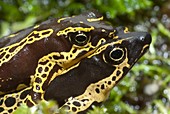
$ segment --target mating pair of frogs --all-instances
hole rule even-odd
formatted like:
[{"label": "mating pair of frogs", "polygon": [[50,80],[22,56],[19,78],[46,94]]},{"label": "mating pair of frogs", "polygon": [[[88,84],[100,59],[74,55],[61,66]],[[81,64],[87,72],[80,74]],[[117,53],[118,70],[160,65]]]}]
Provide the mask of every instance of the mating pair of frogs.
[{"label": "mating pair of frogs", "polygon": [[78,113],[86,110],[95,102],[99,103],[106,100],[108,97],[111,89],[117,84],[119,80],[123,78],[132,67],[137,60],[146,52],[151,42],[151,35],[145,32],[129,32],[126,27],[119,27],[115,28],[103,20],[103,16],[96,12],[88,12],[75,16],[58,19],[50,19],[37,25],[0,39],[0,96],[1,94],[0,103],[0,113],[6,114],[13,113],[23,102],[29,106],[37,105],[36,104],[38,100],[56,100],[61,107],[67,107],[68,112]]}]

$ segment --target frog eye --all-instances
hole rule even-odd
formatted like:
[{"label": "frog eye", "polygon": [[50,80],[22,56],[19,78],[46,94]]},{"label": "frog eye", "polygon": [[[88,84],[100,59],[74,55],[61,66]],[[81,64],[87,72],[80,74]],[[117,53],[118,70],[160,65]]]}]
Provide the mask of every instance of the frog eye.
[{"label": "frog eye", "polygon": [[87,34],[86,32],[86,34],[82,32],[79,31],[79,32],[69,34],[69,38],[72,43],[78,46],[83,46],[87,44],[87,43],[90,39],[90,38]]},{"label": "frog eye", "polygon": [[111,64],[112,65],[117,65],[124,61],[126,53],[126,49],[118,47],[108,47],[104,53],[103,56],[103,60],[107,63]]},{"label": "frog eye", "polygon": [[75,41],[80,44],[81,44],[85,43],[88,39],[86,35],[82,33],[81,34],[77,34],[75,37]]},{"label": "frog eye", "polygon": [[117,61],[121,60],[122,59],[124,55],[124,51],[120,48],[115,48],[117,49],[113,49],[109,54],[109,56],[112,60]]}]

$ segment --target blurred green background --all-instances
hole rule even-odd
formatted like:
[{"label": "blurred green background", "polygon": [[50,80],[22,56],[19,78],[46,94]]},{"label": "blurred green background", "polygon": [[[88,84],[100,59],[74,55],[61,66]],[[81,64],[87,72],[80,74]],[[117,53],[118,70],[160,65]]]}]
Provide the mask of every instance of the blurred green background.
[{"label": "blurred green background", "polygon": [[[104,15],[105,19],[106,20],[112,23],[114,27],[121,26],[126,26],[132,31],[147,31],[151,33],[152,37],[152,43],[149,52],[143,57],[137,63],[128,74],[111,92],[110,98],[104,103],[98,107],[92,107],[95,108],[88,113],[91,114],[170,114],[170,0],[0,0],[0,37],[4,36],[30,26],[34,25],[52,17],[58,17],[69,16],[79,14],[85,11],[95,9]],[[41,104],[39,109],[46,110],[54,106],[53,101],[50,105],[42,103]],[[19,110],[17,114],[21,114],[21,110],[26,113],[29,109],[23,105],[23,109]],[[44,112],[49,112],[47,111],[41,111]]]}]

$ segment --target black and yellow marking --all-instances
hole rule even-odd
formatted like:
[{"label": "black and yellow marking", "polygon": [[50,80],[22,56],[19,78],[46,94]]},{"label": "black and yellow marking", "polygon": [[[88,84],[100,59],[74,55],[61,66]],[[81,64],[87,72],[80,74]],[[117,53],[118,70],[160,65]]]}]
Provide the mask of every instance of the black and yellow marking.
[{"label": "black and yellow marking", "polygon": [[[111,89],[114,87],[117,82],[118,81],[119,81],[123,74],[123,69],[126,67],[128,70],[130,67],[129,63],[128,65],[128,59],[127,54],[128,53],[124,52],[125,56],[125,58],[122,63],[121,63],[117,65],[113,65],[116,69],[114,71],[110,76],[106,78],[101,80],[98,82],[91,84],[88,86],[83,94],[74,98],[69,98],[67,102],[63,105],[64,107],[67,106],[69,110],[67,111],[77,113],[87,109],[89,107],[90,107],[93,102],[97,102],[99,103],[106,100],[109,94]],[[100,47],[100,48],[95,51],[98,53],[95,53],[88,57],[88,58],[92,58],[92,57],[101,53],[102,53],[102,51],[106,50],[106,48],[113,45],[119,44],[123,41],[118,41],[116,42],[110,43]],[[108,63],[105,59],[104,55],[103,57],[103,60],[107,63]],[[75,103],[80,105],[78,108],[75,104]],[[113,52],[116,48],[113,50],[112,50]],[[122,59],[121,57],[120,59]]]},{"label": "black and yellow marking", "polygon": [[76,32],[80,31],[85,32],[91,32],[89,31],[94,30],[94,27],[87,28],[79,27],[69,27],[65,29],[58,32],[57,35],[58,36],[62,35],[66,35],[71,32]]},{"label": "black and yellow marking", "polygon": [[[47,42],[51,42],[46,46],[49,46],[55,42],[59,51],[56,51],[55,47],[50,47],[45,54],[38,58],[36,65],[36,68],[33,69],[33,73],[28,75],[30,76],[24,80],[29,81],[29,86],[24,82],[18,84],[14,91],[13,90],[9,91],[12,93],[6,93],[0,90],[0,93],[5,94],[0,100],[0,113],[7,114],[13,113],[21,103],[25,103],[29,106],[36,105],[38,100],[42,100],[55,99],[61,105],[69,107],[68,112],[78,113],[83,111],[89,108],[93,102],[101,102],[107,99],[109,95],[110,91],[117,83],[127,72],[133,65],[144,53],[149,46],[150,41],[144,44],[143,43],[146,39],[145,33],[139,34],[131,34],[126,27],[122,28],[113,29],[113,27],[103,22],[103,16],[99,16],[94,12],[90,12],[81,15],[63,18],[56,20],[51,20],[39,25],[32,27],[31,32],[27,33],[20,41],[7,46],[0,49],[0,69],[5,63],[10,64],[14,56],[18,56],[19,51],[23,51],[26,46],[35,44],[39,41],[45,45]],[[138,40],[140,35],[142,43],[135,51],[139,54],[137,56],[128,54],[134,50],[129,50],[130,46],[124,44],[133,43],[129,40]],[[4,77],[0,77],[0,83],[5,82],[8,86],[8,81],[14,80],[12,76]],[[108,74],[102,76],[103,72],[95,76],[93,70],[97,72],[98,68],[102,70],[98,71],[98,72],[102,71],[105,72],[105,69],[110,70]],[[86,78],[87,81],[83,81],[82,84],[84,87],[79,85],[75,86],[73,85],[80,84],[79,77]],[[19,33],[8,36],[10,38],[16,38],[20,36],[20,31]],[[57,98],[59,93],[64,91],[66,92],[61,94],[62,99]],[[87,67],[89,69],[83,74],[81,74]],[[95,67],[88,67],[92,65],[98,65]],[[51,94],[51,90],[52,88],[52,93],[55,92],[58,94]],[[35,53],[37,48],[33,46]],[[74,87],[71,91],[68,87]],[[58,82],[58,80],[65,81],[63,82]],[[79,86],[83,88],[76,89]],[[53,38],[52,42],[48,41]],[[67,88],[70,92],[65,91]],[[67,85],[60,86],[65,83]],[[72,92],[77,90],[77,93]],[[86,77],[81,77],[81,75],[85,76]],[[79,79],[76,83],[76,79]],[[76,97],[71,97],[74,95]],[[99,65],[96,64],[102,63]],[[66,77],[70,79],[66,79]],[[91,76],[93,79],[91,80]]]},{"label": "black and yellow marking", "polygon": [[92,22],[99,21],[103,20],[103,16],[102,16],[98,18],[93,18],[87,19],[88,22]]},{"label": "black and yellow marking", "polygon": [[0,113],[3,114],[10,114],[14,112],[17,108],[18,107],[23,104],[26,103],[26,99],[27,101],[26,97],[28,93],[31,89],[31,87],[29,87],[17,93],[9,94],[6,95],[2,98],[0,98]]},{"label": "black and yellow marking", "polygon": [[1,65],[7,62],[14,56],[22,49],[23,49],[23,47],[29,44],[31,44],[44,38],[48,37],[53,33],[53,29],[46,29],[48,30],[34,31],[31,33],[25,38],[19,42],[6,47],[0,49],[0,56],[1,54],[0,59],[0,66],[3,66]]}]

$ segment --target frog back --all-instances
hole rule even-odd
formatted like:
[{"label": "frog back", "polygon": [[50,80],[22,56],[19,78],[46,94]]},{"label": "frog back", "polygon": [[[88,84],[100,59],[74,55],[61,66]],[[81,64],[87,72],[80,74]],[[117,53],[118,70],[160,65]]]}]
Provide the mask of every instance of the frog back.
[{"label": "frog back", "polygon": [[[54,35],[54,31],[57,31],[58,26],[57,25],[56,19],[50,19],[38,25],[19,31],[8,36],[6,36],[0,39],[0,94],[5,94],[11,92],[17,91],[26,87],[30,85],[31,81],[31,75],[35,73],[35,70],[38,63],[38,60],[45,55],[54,51],[62,51],[66,49],[67,51],[69,46],[62,47],[57,47],[56,42],[61,45],[63,45],[61,40],[57,41],[56,35]],[[55,29],[54,27],[55,24]]]}]

